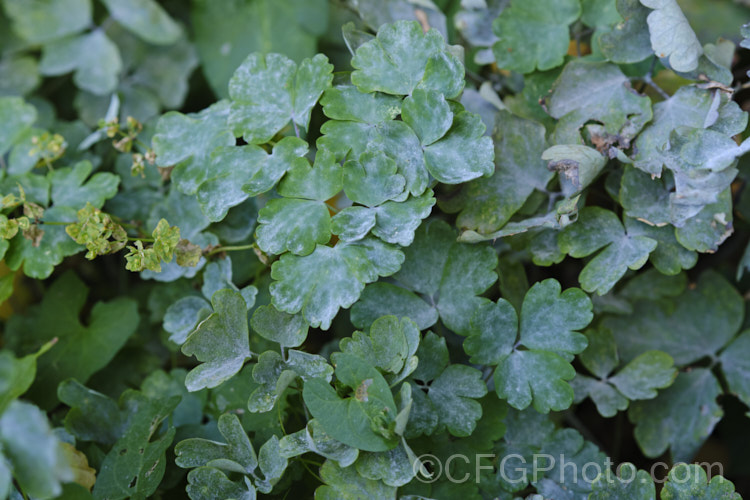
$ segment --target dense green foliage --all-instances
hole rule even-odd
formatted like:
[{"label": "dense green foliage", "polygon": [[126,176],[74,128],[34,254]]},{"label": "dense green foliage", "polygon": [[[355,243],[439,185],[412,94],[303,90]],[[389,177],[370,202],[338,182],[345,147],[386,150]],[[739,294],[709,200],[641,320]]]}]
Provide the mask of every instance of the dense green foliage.
[{"label": "dense green foliage", "polygon": [[750,461],[750,317],[744,318],[750,282],[750,207],[747,127],[750,7],[723,0],[198,0],[0,0],[0,411],[0,498],[122,499],[131,498],[249,499],[259,497],[333,499],[737,499],[750,480],[742,466]]}]

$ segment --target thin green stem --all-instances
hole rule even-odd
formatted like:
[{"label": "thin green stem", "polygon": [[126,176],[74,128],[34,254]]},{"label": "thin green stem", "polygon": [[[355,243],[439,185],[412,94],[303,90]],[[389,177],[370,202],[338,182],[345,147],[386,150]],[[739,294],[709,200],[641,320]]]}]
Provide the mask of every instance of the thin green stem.
[{"label": "thin green stem", "polygon": [[42,156],[42,159],[45,164],[50,172],[54,171],[54,169],[49,159],[44,156]]},{"label": "thin green stem", "polygon": [[78,223],[77,222],[73,222],[53,221],[49,221],[39,220],[38,222],[44,225],[57,226],[66,226],[74,224]]},{"label": "thin green stem", "polygon": [[277,403],[277,413],[278,419],[282,433],[286,436],[287,434],[284,427],[283,420],[281,412],[281,405]]},{"label": "thin green stem", "polygon": [[306,460],[302,460],[298,459],[298,460],[308,472],[322,484],[323,484],[323,480],[319,477],[319,475],[312,471],[312,470],[306,462],[308,462]]},{"label": "thin green stem", "polygon": [[327,208],[328,208],[335,213],[334,214],[338,213],[340,210],[327,202],[325,204]]},{"label": "thin green stem", "polygon": [[128,237],[127,240],[130,241],[140,241],[146,243],[151,243],[155,242],[155,239],[153,238],[140,238]]},{"label": "thin green stem", "polygon": [[300,457],[298,457],[297,460],[317,467],[322,467],[322,464],[318,462]]},{"label": "thin green stem", "polygon": [[254,248],[256,246],[253,244],[247,244],[249,245],[231,246],[221,246],[214,249],[205,254],[206,258],[207,257],[220,253],[230,251],[236,251],[249,250]]}]

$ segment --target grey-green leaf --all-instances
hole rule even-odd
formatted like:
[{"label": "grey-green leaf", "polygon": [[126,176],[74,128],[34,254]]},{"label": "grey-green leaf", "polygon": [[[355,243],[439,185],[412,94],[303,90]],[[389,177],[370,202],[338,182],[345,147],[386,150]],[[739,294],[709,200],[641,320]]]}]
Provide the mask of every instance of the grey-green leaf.
[{"label": "grey-green leaf", "polygon": [[531,349],[545,350],[559,353],[564,356],[578,353],[584,350],[587,344],[586,337],[577,331],[586,327],[593,318],[591,301],[580,289],[572,288],[561,291],[560,283],[553,279],[548,279],[534,285],[526,294],[522,307],[520,325],[520,339],[523,345]]},{"label": "grey-green leaf", "polygon": [[3,155],[19,140],[35,121],[37,117],[36,109],[32,105],[25,103],[23,99],[19,97],[0,97],[0,155]]},{"label": "grey-green leaf", "polygon": [[698,65],[698,59],[703,52],[701,45],[676,0],[640,0],[643,5],[653,10],[647,17],[652,49],[661,58],[668,58],[669,64],[674,71],[686,72],[694,70]]},{"label": "grey-green leaf", "polygon": [[327,434],[345,444],[367,451],[385,451],[397,446],[398,440],[392,429],[395,423],[396,409],[390,389],[386,381],[378,371],[357,356],[339,352],[335,357],[337,379],[354,392],[343,400],[325,379],[311,379],[304,384],[303,395],[305,403],[312,414],[321,423]]},{"label": "grey-green leaf", "polygon": [[452,126],[445,136],[436,142],[424,148],[424,157],[426,166],[431,175],[441,182],[448,184],[456,184],[466,182],[482,176],[488,177],[494,172],[494,151],[492,140],[488,137],[484,136],[485,126],[478,115],[467,112],[461,112],[455,115]]},{"label": "grey-green leaf", "polygon": [[277,310],[271,305],[264,305],[256,309],[251,318],[251,326],[253,330],[263,337],[279,344],[284,347],[297,347],[303,343],[307,336],[308,326],[300,314],[293,315]]},{"label": "grey-green leaf", "polygon": [[734,491],[734,484],[720,475],[713,476],[709,479],[704,469],[698,464],[691,464],[679,463],[669,472],[667,480],[661,493],[661,500],[740,500],[742,496]]},{"label": "grey-green leaf", "polygon": [[572,144],[581,143],[580,128],[591,120],[604,124],[606,135],[619,136],[618,140],[625,148],[651,118],[652,114],[649,97],[639,95],[631,89],[628,77],[614,64],[577,59],[567,64],[553,86],[551,95],[547,100],[548,111],[551,116],[559,120],[554,133],[555,142],[559,144]]},{"label": "grey-green leaf", "polygon": [[715,399],[722,393],[718,381],[711,371],[704,368],[696,368],[689,372],[680,373],[672,386],[663,391],[657,398],[633,403],[629,411],[629,418],[636,425],[635,437],[643,453],[649,457],[657,457],[669,448],[674,461],[690,461],[724,414],[718,405]]},{"label": "grey-green leaf", "polygon": [[13,22],[12,26],[17,34],[30,43],[39,44],[51,41],[72,34],[77,33],[90,26],[92,22],[92,0],[62,0],[53,2],[43,1],[13,0],[3,0],[5,12]]},{"label": "grey-green leaf", "polygon": [[256,232],[256,240],[260,249],[267,253],[279,255],[287,251],[302,256],[312,253],[317,244],[327,244],[331,235],[331,220],[328,208],[324,202],[289,198],[272,199],[258,212],[258,226]]},{"label": "grey-green leaf", "polygon": [[106,95],[114,91],[118,84],[123,65],[118,47],[106,35],[103,30],[96,30],[87,34],[59,40],[44,46],[43,55],[40,64],[40,73],[47,75],[57,75],[69,72],[75,71],[73,79],[77,87],[96,95]]},{"label": "grey-green leaf", "polygon": [[396,487],[389,486],[378,480],[367,479],[358,474],[354,467],[343,468],[331,460],[326,460],[320,470],[321,479],[326,483],[315,490],[315,500],[356,500],[364,498],[390,498],[396,496]]},{"label": "grey-green leaf", "polygon": [[171,174],[172,180],[180,191],[186,194],[194,194],[200,185],[208,176],[206,167],[210,155],[216,147],[235,145],[235,140],[227,124],[230,105],[228,101],[220,101],[198,113],[185,115],[178,112],[168,112],[158,120],[152,142],[153,148],[157,156],[156,164],[163,167],[175,166]]},{"label": "grey-green leaf", "polygon": [[499,39],[492,47],[498,67],[524,73],[531,73],[536,69],[543,71],[561,65],[568,50],[569,36],[569,26],[581,15],[581,6],[579,0],[562,0],[550,4],[542,0],[529,0],[522,2],[514,2],[500,14],[493,24],[493,30]]},{"label": "grey-green leaf", "polygon": [[324,91],[331,83],[333,66],[329,64],[326,56],[319,54],[312,58],[303,60],[298,67],[292,60],[283,55],[273,53],[265,55],[253,52],[240,66],[229,81],[229,94],[233,101],[229,117],[229,123],[237,136],[241,135],[249,144],[261,144],[267,142],[291,121],[297,126],[308,128],[311,110]]},{"label": "grey-green leaf", "polygon": [[351,243],[339,243],[334,248],[318,245],[312,253],[303,257],[297,256],[287,253],[272,265],[271,277],[275,280],[270,287],[273,303],[277,309],[292,314],[301,312],[306,321],[312,326],[328,329],[339,308],[348,308],[357,300],[366,283],[374,282],[378,277],[391,275],[399,269],[404,258],[402,253],[394,247],[375,239],[365,239]]},{"label": "grey-green leaf", "polygon": [[401,112],[402,119],[414,130],[423,146],[428,146],[444,136],[450,128],[453,121],[453,114],[444,96],[437,92],[417,89],[403,100]]},{"label": "grey-green leaf", "polygon": [[414,21],[398,21],[381,27],[376,38],[365,43],[357,49],[351,63],[355,70],[351,76],[352,83],[362,92],[378,91],[395,95],[409,95],[416,87],[443,93],[446,98],[455,98],[463,89],[464,68],[460,61],[448,51],[442,36],[437,30],[431,29],[424,33],[420,24]]},{"label": "grey-green leaf", "polygon": [[171,44],[177,41],[182,32],[180,27],[166,12],[158,3],[153,0],[103,0],[112,18],[148,43],[159,45]]},{"label": "grey-green leaf", "polygon": [[189,372],[186,379],[186,385],[189,391],[196,391],[206,387],[215,387],[236,374],[250,355],[247,319],[247,306],[244,298],[240,293],[227,288],[217,291],[212,298],[212,305],[214,312],[199,324],[195,331],[190,334],[182,346],[182,352],[188,356],[195,355],[197,359],[203,363]]},{"label": "grey-green leaf", "polygon": [[451,205],[457,204],[456,209],[461,209],[456,223],[459,227],[475,230],[481,233],[490,233],[501,228],[524,203],[535,190],[544,190],[554,174],[547,169],[547,163],[540,158],[546,146],[545,130],[542,124],[520,117],[502,110],[498,115],[493,137],[495,152],[495,171],[491,177],[477,179],[466,185],[456,201],[451,200]]},{"label": "grey-green leaf", "polygon": [[357,203],[371,207],[379,205],[388,200],[399,198],[404,191],[405,183],[404,177],[397,173],[397,163],[380,151],[364,152],[357,160],[350,160],[345,163],[343,183],[344,191],[349,199]]},{"label": "grey-green leaf", "polygon": [[647,351],[631,361],[614,376],[608,379],[621,393],[631,400],[651,399],[657,396],[656,389],[661,389],[670,386],[678,373],[674,367],[672,357],[660,351]]}]

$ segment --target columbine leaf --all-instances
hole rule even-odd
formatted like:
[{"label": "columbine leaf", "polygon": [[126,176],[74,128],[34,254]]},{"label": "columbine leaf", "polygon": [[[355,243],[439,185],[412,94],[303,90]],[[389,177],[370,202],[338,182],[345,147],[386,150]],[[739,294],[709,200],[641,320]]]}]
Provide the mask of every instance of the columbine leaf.
[{"label": "columbine leaf", "polygon": [[[567,382],[575,376],[575,371],[569,362],[573,354],[583,351],[587,343],[585,336],[575,331],[584,328],[592,319],[590,299],[579,289],[569,289],[561,293],[559,282],[549,279],[533,286],[526,294],[521,310],[520,327],[515,312],[509,303],[500,298],[496,304],[486,304],[478,308],[472,320],[472,328],[463,346],[474,362],[484,362],[498,365],[495,374],[495,386],[499,397],[507,400],[511,406],[522,409],[532,404],[541,413],[567,408],[573,401],[573,390]],[[521,345],[530,350],[517,350]]]},{"label": "columbine leaf", "polygon": [[468,112],[461,112],[456,114],[451,128],[442,139],[424,148],[424,155],[426,167],[432,176],[442,183],[451,184],[457,184],[484,176],[490,176],[494,169],[494,153],[492,145],[492,140],[484,135],[485,127],[479,116]]},{"label": "columbine leaf", "polygon": [[305,381],[317,378],[323,379],[328,383],[333,372],[332,367],[320,356],[290,349],[286,361],[277,353],[273,351],[266,351],[259,357],[258,362],[253,368],[253,379],[261,385],[249,397],[247,406],[250,411],[256,413],[263,413],[272,410],[289,385],[299,376]]},{"label": "columbine leaf", "polygon": [[[0,481],[5,478],[10,483],[11,475],[26,494],[39,498],[50,498],[58,496],[62,490],[62,483],[73,480],[72,472],[63,454],[61,443],[54,433],[43,411],[31,404],[13,400],[0,417],[0,444],[2,448],[0,455]],[[8,475],[3,479],[3,472]],[[0,488],[0,493],[6,492]]]},{"label": "columbine leaf", "polygon": [[8,323],[5,335],[6,344],[18,352],[33,352],[54,337],[58,338],[57,346],[37,362],[37,377],[28,395],[44,407],[53,407],[56,401],[57,382],[72,376],[83,383],[92,375],[107,365],[134,332],[139,322],[136,301],[122,297],[106,303],[100,302],[95,305],[85,326],[78,315],[85,304],[88,290],[81,280],[71,271],[58,278],[48,290],[42,303],[30,309],[28,316],[14,315]]},{"label": "columbine leaf", "polygon": [[653,54],[647,24],[647,17],[650,11],[637,0],[617,0],[616,4],[617,10],[623,20],[603,30],[597,30],[598,42],[603,55],[609,60],[616,63],[634,63],[642,60]]},{"label": "columbine leaf", "polygon": [[541,0],[520,2],[516,1],[502,11],[500,15],[493,23],[493,30],[499,39],[492,47],[498,67],[526,74],[531,73],[536,69],[543,71],[562,65],[569,41],[569,26],[582,14],[579,0],[565,0],[549,4]]},{"label": "columbine leaf", "polygon": [[722,193],[718,195],[718,200],[714,203],[709,204],[704,207],[693,217],[687,220],[682,227],[676,228],[675,233],[677,240],[684,248],[694,251],[713,253],[734,231],[732,223],[733,217],[731,206],[731,188],[727,187]]},{"label": "columbine leaf", "polygon": [[377,370],[358,357],[350,354],[339,353],[334,356],[336,378],[353,392],[343,400],[324,379],[311,379],[305,383],[303,393],[305,403],[312,414],[321,423],[327,434],[343,443],[367,451],[386,451],[396,446],[399,440],[393,431],[396,408],[388,384]]},{"label": "columbine leaf", "polygon": [[124,1],[110,0],[103,0],[112,18],[145,41],[153,44],[162,45],[175,43],[182,32],[179,25],[167,14],[159,4],[152,0],[128,0]]},{"label": "columbine leaf", "polygon": [[667,175],[657,178],[653,177],[633,166],[625,165],[623,171],[620,187],[619,198],[627,216],[652,226],[664,226],[670,222],[669,205],[670,189],[673,184],[671,176]]},{"label": "columbine leaf", "polygon": [[377,92],[365,93],[360,91],[352,85],[338,85],[325,91],[321,100],[324,113],[328,118],[343,121],[349,121],[372,125],[392,120],[401,113],[402,102],[400,98]]},{"label": "columbine leaf", "polygon": [[158,120],[152,142],[153,148],[156,154],[156,164],[163,167],[175,166],[171,174],[171,179],[182,193],[194,194],[200,185],[207,177],[208,172],[205,167],[212,151],[219,146],[234,145],[235,140],[227,124],[230,104],[226,101],[220,101],[198,113],[185,115],[177,112],[168,112]]},{"label": "columbine leaf", "polygon": [[595,149],[579,144],[571,144],[567,145],[555,145],[542,152],[541,159],[549,161],[548,166],[549,170],[558,172],[563,194],[568,198],[575,196],[593,182],[606,164],[606,158]]},{"label": "columbine leaf", "polygon": [[141,385],[141,392],[146,396],[154,400],[165,399],[175,396],[182,398],[172,413],[172,424],[177,428],[199,424],[203,418],[203,412],[207,398],[207,390],[196,393],[190,393],[185,386],[185,381],[187,370],[180,368],[175,368],[168,373],[162,370],[157,370],[149,374],[143,381]]},{"label": "columbine leaf", "polygon": [[610,382],[624,395],[631,400],[655,398],[657,394],[655,390],[669,386],[675,378],[677,372],[673,365],[673,360],[668,354],[658,351],[647,351],[630,362],[614,376],[610,378]]},{"label": "columbine leaf", "polygon": [[188,336],[195,328],[197,324],[211,314],[211,308],[209,303],[201,297],[192,296],[182,298],[168,307],[164,316],[163,326],[165,330],[171,334],[168,340],[180,345],[186,340]]},{"label": "columbine leaf", "polygon": [[0,97],[0,155],[3,155],[19,140],[35,121],[37,117],[36,109],[32,105],[25,103],[23,99],[19,97]]},{"label": "columbine leaf", "polygon": [[495,151],[495,172],[491,177],[478,179],[466,185],[456,201],[451,200],[451,206],[461,210],[457,220],[458,227],[475,230],[481,233],[490,233],[502,227],[525,202],[535,189],[543,190],[554,174],[548,170],[546,162],[540,159],[545,147],[545,129],[541,124],[503,111],[499,113],[493,136]]},{"label": "columbine leaf", "polygon": [[350,86],[337,86],[327,92],[322,100],[324,113],[332,119],[323,124],[321,131],[324,135],[318,139],[317,145],[334,153],[337,160],[358,160],[363,153],[368,152],[380,151],[396,161],[399,172],[406,180],[406,189],[415,196],[421,195],[428,186],[428,173],[424,159],[424,153],[418,137],[409,125],[402,121],[393,120],[401,111],[401,99],[377,93],[365,94]]},{"label": "columbine leaf", "polygon": [[[739,133],[746,127],[746,115],[739,114],[735,103],[720,94],[714,94],[710,91],[692,86],[685,86],[678,89],[670,98],[655,104],[653,120],[636,139],[635,145],[634,166],[657,177],[661,174],[668,142],[672,131],[681,126],[697,128],[707,128],[723,132],[729,136]],[[727,120],[718,120],[719,116],[726,116]]]},{"label": "columbine leaf", "polygon": [[388,283],[379,282],[366,287],[362,294],[360,300],[351,309],[351,321],[357,328],[366,328],[381,316],[382,311],[388,311],[397,317],[408,317],[418,325],[419,330],[425,330],[437,322],[438,318],[438,311],[416,295],[405,289]]},{"label": "columbine leaf", "polygon": [[360,453],[358,449],[344,444],[334,439],[325,432],[319,421],[315,419],[310,419],[305,428],[292,434],[288,434],[281,438],[279,443],[280,449],[280,453],[283,457],[290,458],[301,455],[308,452],[313,452],[321,456],[335,461],[342,467],[347,467],[355,462]]},{"label": "columbine leaf", "polygon": [[287,251],[302,256],[312,253],[317,244],[327,244],[331,235],[331,221],[328,207],[324,202],[298,199],[283,198],[270,200],[266,206],[259,211],[258,220],[259,225],[256,231],[256,240],[260,249],[267,253],[279,255]]},{"label": "columbine leaf", "polygon": [[608,470],[598,476],[592,483],[592,492],[588,499],[592,500],[656,500],[655,486],[652,477],[645,471],[636,469],[635,465],[628,463],[624,463],[619,466],[617,476]]},{"label": "columbine leaf", "polygon": [[536,410],[542,413],[547,413],[551,410],[561,410],[569,407],[573,400],[573,390],[567,382],[575,376],[575,371],[572,366],[559,356],[551,352],[537,351],[515,351],[501,361],[495,372],[495,379],[496,391],[499,397],[507,400],[510,405],[520,409],[528,407],[533,402]]},{"label": "columbine leaf", "polygon": [[646,262],[649,255],[657,246],[657,242],[645,236],[632,236],[627,233],[614,213],[597,207],[587,207],[580,211],[577,222],[567,227],[561,232],[558,240],[561,250],[576,258],[586,257],[603,247],[607,247],[589,262],[580,273],[579,279],[584,290],[602,295],[610,290],[625,273],[629,269],[640,269]]},{"label": "columbine leaf", "polygon": [[334,197],[343,187],[342,169],[331,152],[325,149],[321,149],[316,152],[314,165],[312,169],[306,162],[296,162],[287,172],[278,187],[279,194],[285,197],[324,201]]},{"label": "columbine leaf", "polygon": [[399,198],[404,189],[405,179],[397,171],[396,162],[380,152],[366,152],[361,155],[358,160],[348,160],[344,167],[344,190],[346,194],[352,201],[371,207],[379,205],[390,199]]},{"label": "columbine leaf", "polygon": [[482,304],[478,307],[471,320],[471,330],[463,345],[465,352],[471,356],[470,361],[474,363],[485,364],[496,364],[512,352],[517,337],[518,319],[514,307],[507,301],[503,299],[498,299],[497,303],[489,302]]},{"label": "columbine leaf", "polygon": [[202,2],[191,6],[190,19],[195,41],[206,77],[214,93],[222,98],[227,96],[227,84],[235,71],[251,52],[257,51],[282,53],[298,61],[316,54],[317,37],[325,33],[328,26],[327,5],[325,1],[317,0],[306,2],[295,0],[282,0],[271,4],[254,2],[220,5],[213,2]]},{"label": "columbine leaf", "polygon": [[258,497],[256,491],[252,484],[247,481],[243,484],[229,480],[222,472],[215,468],[207,467],[199,467],[189,472],[187,476],[187,483],[186,491],[191,500],[210,500],[216,498],[228,498],[240,500],[254,500]]},{"label": "columbine leaf", "polygon": [[[62,262],[64,257],[76,254],[85,248],[70,238],[65,230],[65,226],[45,226],[41,241],[37,242],[38,246],[34,246],[35,243],[19,234],[13,239],[5,255],[5,261],[10,269],[15,271],[23,266],[23,271],[26,276],[38,279],[45,279],[51,275],[55,267]],[[63,221],[74,221],[76,217],[76,210],[68,207],[53,207],[44,211],[46,220]]]},{"label": "columbine leaf", "polygon": [[94,30],[87,34],[59,40],[44,46],[40,67],[40,72],[45,75],[59,75],[74,71],[73,80],[77,87],[98,96],[104,96],[115,90],[118,84],[123,65],[117,45],[107,37],[103,30]]},{"label": "columbine leaf", "polygon": [[670,208],[671,222],[678,227],[684,226],[687,220],[699,213],[705,206],[718,201],[722,193],[728,189],[737,174],[736,170],[730,167],[734,164],[736,157],[746,150],[750,143],[739,146],[730,138],[720,132],[704,129],[691,129],[680,127],[671,134],[669,148],[665,157],[665,163],[674,174],[675,192],[670,194]]},{"label": "columbine leaf", "polygon": [[[591,485],[592,477],[583,472],[583,468],[588,464],[596,464],[596,470],[603,470],[609,466],[610,460],[593,444],[584,440],[580,433],[572,429],[558,429],[548,441],[544,443],[543,453],[554,458],[555,462],[549,464],[550,469],[541,479],[532,477],[531,479],[537,489],[545,498],[576,499],[587,498],[592,489]],[[575,471],[569,466],[565,468],[565,462],[578,465]]]},{"label": "columbine leaf", "polygon": [[709,480],[704,469],[698,464],[678,464],[670,471],[661,494],[661,500],[685,500],[689,499],[700,500],[740,500],[741,496],[735,492],[733,483],[720,476],[714,476]]},{"label": "columbine leaf", "polygon": [[[139,409],[143,410],[143,406],[137,403],[130,406],[126,404],[122,405],[125,409],[121,410],[117,403],[105,395],[87,388],[74,379],[69,379],[60,383],[57,391],[59,400],[70,407],[64,419],[65,429],[79,440],[90,441],[109,446],[113,445],[125,431],[129,424],[129,419],[135,418],[135,412]],[[132,399],[140,399],[131,392],[126,392],[121,399],[123,403]]]},{"label": "columbine leaf", "polygon": [[[489,247],[462,244],[455,241],[455,234],[445,223],[435,220],[421,225],[417,231],[414,243],[404,250],[407,259],[399,272],[393,277],[406,289],[427,296],[427,303],[437,311],[447,327],[461,334],[468,330],[471,317],[476,307],[487,300],[476,296],[485,291],[496,279],[494,269],[497,264],[497,257]],[[352,314],[375,318],[387,314],[416,315],[421,310],[426,319],[434,316],[421,307],[413,312],[406,311],[387,296],[380,298],[381,294],[391,295],[395,293],[378,285],[377,291],[367,295],[354,306]],[[396,307],[396,309],[380,309],[380,307]]]},{"label": "columbine leaf", "polygon": [[[564,356],[581,352],[587,344],[585,337],[576,331],[583,329],[592,319],[590,299],[580,290],[573,287],[562,292],[560,284],[555,279],[548,279],[534,285],[526,294],[521,311],[520,332],[520,339],[522,344],[531,349],[542,349],[560,353]],[[551,322],[551,318],[557,321]]]},{"label": "columbine leaf", "polygon": [[623,147],[628,147],[631,141],[652,116],[651,106],[649,97],[637,95],[630,87],[629,80],[617,66],[607,63],[582,60],[575,60],[567,64],[553,86],[551,95],[547,101],[549,114],[559,120],[555,130],[555,142],[561,144],[572,144],[581,143],[580,128],[589,121],[597,121],[604,125],[606,135],[617,136],[617,141]]},{"label": "columbine leaf", "polygon": [[104,458],[99,469],[93,491],[94,498],[109,498],[118,500],[139,496],[147,497],[153,494],[161,482],[167,463],[165,452],[171,444],[176,430],[169,424],[163,428],[160,424],[168,418],[179,402],[179,396],[162,399],[152,400],[135,391],[126,391],[121,398],[121,405],[130,413],[127,428]]},{"label": "columbine leaf", "polygon": [[307,337],[308,326],[300,314],[292,315],[278,310],[271,305],[265,305],[257,308],[253,314],[251,321],[251,326],[253,330],[263,337],[279,344],[283,347],[297,347],[301,345]]},{"label": "columbine leaf", "polygon": [[750,387],[748,374],[750,370],[748,351],[750,348],[750,332],[744,331],[725,348],[719,357],[722,372],[726,379],[730,391],[747,404],[750,399]]},{"label": "columbine leaf", "polygon": [[199,183],[196,194],[202,212],[210,220],[214,222],[224,220],[230,208],[239,205],[250,196],[242,188],[243,183],[257,172],[258,166],[266,160],[267,154],[262,148],[252,145],[238,147],[233,146],[217,146],[211,155],[206,179]]},{"label": "columbine leaf", "polygon": [[420,139],[422,145],[427,146],[435,142],[447,133],[453,122],[454,115],[448,103],[443,95],[434,91],[427,91],[417,88],[411,95],[404,99],[401,110],[402,118],[415,132]]},{"label": "columbine leaf", "polygon": [[276,281],[271,284],[270,289],[274,305],[277,309],[292,314],[301,312],[306,321],[312,326],[328,329],[339,308],[348,308],[357,300],[366,283],[374,282],[379,276],[387,276],[396,272],[403,261],[403,254],[392,246],[374,239],[365,239],[354,243],[339,243],[333,248],[318,245],[311,254],[303,257],[285,254],[272,266],[272,278]]},{"label": "columbine leaf", "polygon": [[482,415],[482,406],[475,400],[487,394],[487,388],[480,371],[470,366],[454,364],[448,366],[431,384],[427,395],[439,416],[440,425],[444,425],[451,434],[458,437],[471,435],[477,422]]},{"label": "columbine leaf", "polygon": [[88,0],[65,0],[48,4],[42,4],[35,2],[28,2],[24,0],[6,0],[4,4],[5,11],[13,23],[13,28],[19,36],[32,43],[42,43],[57,39],[70,34],[76,33],[90,26],[92,22],[92,2]]},{"label": "columbine leaf", "polygon": [[333,66],[329,64],[326,56],[319,54],[311,59],[304,59],[298,67],[292,60],[283,55],[273,53],[265,55],[253,53],[239,66],[229,81],[229,94],[232,100],[229,123],[237,136],[242,136],[250,144],[265,144],[291,121],[306,129],[309,123],[311,110],[324,91],[331,83]]},{"label": "columbine leaf", "polygon": [[292,137],[285,137],[274,145],[272,153],[265,158],[264,161],[254,165],[254,169],[248,180],[241,188],[250,196],[256,196],[265,192],[273,188],[275,184],[279,181],[286,171],[296,166],[307,165],[307,161],[304,157],[308,150],[308,146],[306,142],[298,138]]},{"label": "columbine leaf", "polygon": [[355,465],[357,472],[361,477],[372,480],[382,480],[386,485],[397,487],[403,486],[410,482],[414,477],[419,466],[416,462],[417,458],[413,452],[403,440],[399,446],[388,451],[376,453],[368,452],[361,453]]},{"label": "columbine leaf", "polygon": [[411,21],[398,21],[391,24],[383,25],[378,32],[377,37],[358,47],[351,63],[355,70],[352,74],[352,83],[362,92],[378,91],[395,95],[410,95],[415,88],[438,91],[449,99],[457,96],[463,88],[464,68],[458,59],[448,51],[445,42],[438,31],[431,29],[424,34],[419,23]]},{"label": "columbine leaf", "polygon": [[629,400],[652,399],[657,396],[656,389],[661,389],[671,385],[677,373],[670,355],[659,351],[649,351],[645,352],[628,363],[614,376],[610,375],[618,363],[616,346],[613,335],[608,329],[601,328],[587,331],[590,346],[579,356],[585,367],[598,378],[592,378],[579,373],[571,383],[575,392],[575,401],[580,402],[588,396],[592,399],[601,415],[605,417],[612,417],[619,411],[627,409]]},{"label": "columbine leaf", "polygon": [[342,339],[339,345],[341,350],[359,357],[377,368],[388,376],[389,385],[392,385],[409,375],[417,367],[417,360],[414,354],[417,350],[420,338],[419,331],[416,324],[407,318],[398,319],[394,316],[384,316],[374,321],[370,328],[369,335],[357,331],[349,338]]},{"label": "columbine leaf", "polygon": [[691,459],[722,417],[723,412],[716,402],[716,398],[722,393],[717,379],[708,369],[696,368],[689,372],[680,373],[672,386],[661,392],[657,398],[633,403],[629,411],[629,418],[636,425],[635,437],[643,453],[649,457],[657,457],[669,448],[674,461],[685,461]]},{"label": "columbine leaf", "polygon": [[223,289],[215,293],[212,298],[213,313],[200,323],[196,329],[187,338],[182,347],[182,352],[188,356],[195,355],[197,359],[203,363],[189,372],[186,379],[186,385],[190,391],[196,391],[206,387],[215,387],[236,374],[250,355],[247,319],[247,306],[242,294],[230,289]]},{"label": "columbine leaf", "polygon": [[120,178],[110,172],[99,172],[90,177],[93,167],[89,161],[82,161],[71,167],[59,168],[48,174],[51,186],[51,195],[52,203],[56,206],[64,206],[73,208],[77,210],[83,208],[87,202],[97,208],[101,208],[106,200],[116,196]]},{"label": "columbine leaf", "polygon": [[200,438],[192,438],[181,441],[175,448],[175,463],[181,468],[192,468],[204,466],[212,467],[229,472],[234,472],[242,474],[252,474],[258,466],[257,456],[250,441],[237,416],[233,414],[224,414],[218,418],[218,429],[227,443],[218,442]]},{"label": "columbine leaf", "polygon": [[667,275],[674,275],[685,269],[691,269],[698,260],[698,254],[686,248],[678,242],[672,226],[656,227],[627,217],[625,221],[625,231],[632,236],[645,236],[658,242],[656,249],[649,255],[649,259],[656,269]]},{"label": "columbine leaf", "polygon": [[674,71],[686,72],[694,70],[698,65],[698,59],[703,52],[701,45],[679,6],[675,0],[640,0],[643,5],[653,10],[647,17],[652,49],[661,58],[668,58],[669,64]]},{"label": "columbine leaf", "polygon": [[705,272],[700,277],[696,286],[675,297],[666,298],[659,301],[643,300],[635,302],[632,316],[609,316],[602,323],[614,333],[621,359],[628,361],[648,350],[661,350],[671,355],[676,365],[681,366],[694,362],[704,356],[715,353],[729,341],[740,328],[744,314],[741,296],[724,278],[713,272]]},{"label": "columbine leaf", "polygon": [[429,216],[436,201],[432,191],[428,189],[424,194],[418,197],[410,197],[404,202],[387,201],[380,206],[372,209],[375,215],[375,224],[371,232],[383,241],[407,247],[413,242],[416,230],[424,219]]},{"label": "columbine leaf", "polygon": [[0,350],[0,415],[10,403],[10,402],[22,395],[30,388],[36,376],[37,362],[37,358],[51,348],[57,341],[53,339],[45,344],[37,351],[20,358],[16,358],[11,352],[4,350]]},{"label": "columbine leaf", "polygon": [[325,484],[317,488],[315,493],[316,500],[355,500],[361,498],[389,498],[396,495],[396,488],[385,484],[381,481],[364,478],[355,471],[353,467],[343,468],[331,460],[326,460],[320,470],[321,477]]},{"label": "columbine leaf", "polygon": [[412,385],[421,386],[425,389],[411,392],[413,399],[404,436],[409,438],[421,435],[433,435],[438,429],[445,428],[453,435],[459,437],[469,436],[473,433],[478,421],[482,416],[482,405],[475,401],[487,393],[486,385],[482,380],[480,371],[467,365],[449,364],[448,354],[445,339],[428,332],[420,344],[416,354],[420,361],[416,370],[411,374]]}]

